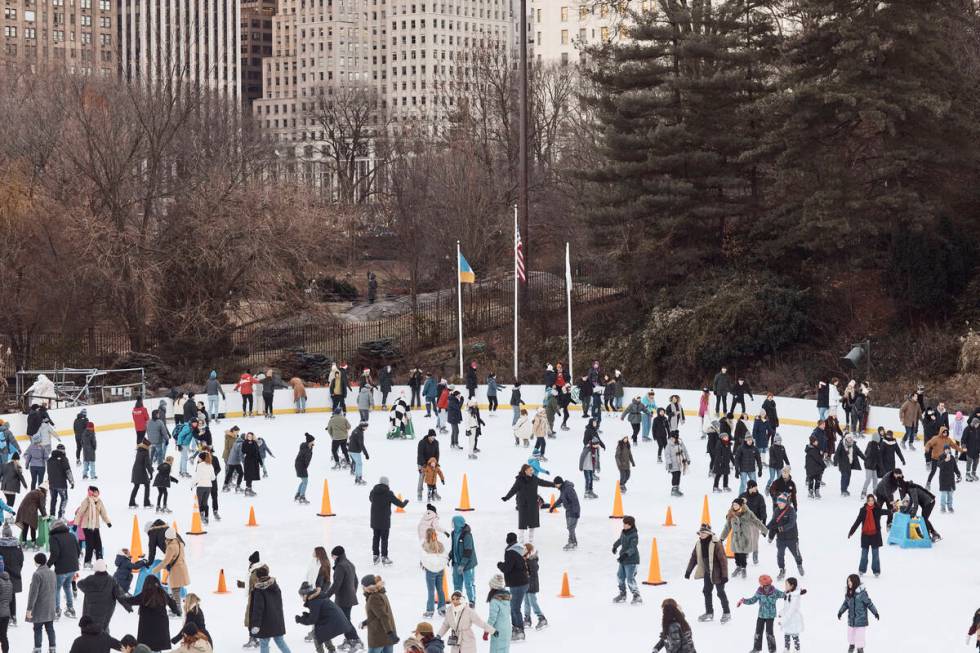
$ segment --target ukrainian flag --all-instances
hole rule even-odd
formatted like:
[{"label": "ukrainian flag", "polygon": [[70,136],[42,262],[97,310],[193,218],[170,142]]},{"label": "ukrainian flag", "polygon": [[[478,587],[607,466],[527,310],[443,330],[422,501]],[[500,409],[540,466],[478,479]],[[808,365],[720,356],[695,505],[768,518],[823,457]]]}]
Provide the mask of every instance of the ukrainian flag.
[{"label": "ukrainian flag", "polygon": [[458,259],[459,281],[461,283],[475,283],[475,274],[470,265],[461,253],[458,253]]}]

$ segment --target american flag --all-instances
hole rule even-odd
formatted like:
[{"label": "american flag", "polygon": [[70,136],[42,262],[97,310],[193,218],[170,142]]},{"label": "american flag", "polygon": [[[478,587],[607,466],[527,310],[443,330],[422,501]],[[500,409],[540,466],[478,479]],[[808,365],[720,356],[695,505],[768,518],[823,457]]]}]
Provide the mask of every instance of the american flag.
[{"label": "american flag", "polygon": [[520,231],[515,223],[515,258],[516,274],[520,281],[526,283],[527,281],[523,248]]}]

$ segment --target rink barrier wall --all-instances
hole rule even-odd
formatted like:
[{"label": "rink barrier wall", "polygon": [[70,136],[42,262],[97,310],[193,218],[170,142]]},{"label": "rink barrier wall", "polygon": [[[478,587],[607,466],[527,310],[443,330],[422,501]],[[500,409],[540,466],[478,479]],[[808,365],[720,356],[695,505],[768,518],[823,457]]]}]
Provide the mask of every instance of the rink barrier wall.
[{"label": "rink barrier wall", "polygon": [[[85,406],[88,417],[96,426],[96,433],[132,429],[131,413],[135,400]],[[816,400],[776,397],[780,425],[812,428],[816,426]],[[698,418],[698,409],[700,398],[701,390],[683,390],[664,388],[654,388],[658,407],[665,407],[673,394],[679,395],[687,418]],[[880,425],[893,430],[898,438],[905,433],[896,408],[871,406],[867,432],[872,432]],[[307,413],[331,413],[329,391],[325,388],[307,388]],[[75,436],[71,425],[80,408],[52,408],[49,412],[57,427],[68,424],[68,428],[55,428],[59,436]],[[240,394],[232,393],[233,383],[224,387],[227,399],[220,399],[219,410],[224,413],[226,419],[242,418],[243,414],[240,410],[225,410],[231,406],[240,405]],[[274,409],[274,415],[295,414],[291,389],[279,389],[274,396],[274,405],[288,406]],[[26,415],[20,413],[0,414],[0,418],[9,423],[18,440],[26,440]],[[544,390],[543,385],[521,385],[522,396],[528,398],[541,398]],[[510,388],[500,390],[498,411],[510,415]],[[751,419],[759,413],[764,396],[758,396],[748,403],[746,413]],[[634,396],[644,396],[650,388],[627,388],[623,401],[625,407]],[[407,386],[395,386],[388,399],[397,398],[403,391],[407,400],[411,397]],[[476,394],[482,410],[487,408],[485,387],[481,386]],[[150,413],[156,409],[161,398],[149,398],[143,403]],[[349,395],[347,413],[357,413],[355,395]],[[173,417],[173,402],[165,398],[169,420]],[[581,409],[578,404],[569,407],[573,416],[580,418]],[[528,402],[523,405],[530,410],[539,408],[541,404]],[[713,411],[715,400],[713,395],[708,409]],[[206,401],[205,395],[199,394],[194,397]],[[838,416],[843,418],[843,410],[838,408]],[[377,405],[373,411],[382,411]],[[257,393],[255,403],[260,400]]]}]

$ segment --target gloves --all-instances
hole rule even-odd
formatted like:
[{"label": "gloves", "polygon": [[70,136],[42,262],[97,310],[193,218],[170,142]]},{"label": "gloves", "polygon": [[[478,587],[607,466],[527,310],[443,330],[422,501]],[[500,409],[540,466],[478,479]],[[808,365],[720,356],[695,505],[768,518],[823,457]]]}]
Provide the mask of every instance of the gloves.
[{"label": "gloves", "polygon": [[555,508],[551,507],[548,511],[549,513],[553,513],[555,512]]},{"label": "gloves", "polygon": [[239,580],[240,581],[236,581],[236,586],[241,589],[245,588],[247,586],[246,585],[243,581]]},{"label": "gloves", "polygon": [[690,579],[690,572],[686,572],[684,576],[685,579]]},{"label": "gloves", "polygon": [[301,623],[301,617],[298,615],[297,614],[294,618],[296,623]]},{"label": "gloves", "polygon": [[[483,640],[486,641],[490,640],[489,639],[489,632],[484,632],[483,636]],[[969,643],[969,636],[967,639],[967,643]]]},{"label": "gloves", "polygon": [[501,497],[501,501],[507,502],[507,498],[505,497]]},{"label": "gloves", "polygon": [[112,528],[112,524],[110,523],[108,523],[106,524],[108,528]]},{"label": "gloves", "polygon": [[442,480],[442,485],[445,485],[446,484],[445,480]]},{"label": "gloves", "polygon": [[876,620],[880,620],[880,616],[878,614],[874,614],[874,615],[876,619]]},{"label": "gloves", "polygon": [[259,631],[259,628],[257,627],[253,627],[250,629],[250,633],[253,635],[257,635]]},{"label": "gloves", "polygon": [[838,614],[838,619],[839,621],[842,615],[840,614]]},{"label": "gloves", "polygon": [[736,607],[741,607],[744,603],[744,599],[739,599],[737,602]]},{"label": "gloves", "polygon": [[612,553],[615,554],[616,554],[617,548],[618,547],[613,546],[612,549]]}]

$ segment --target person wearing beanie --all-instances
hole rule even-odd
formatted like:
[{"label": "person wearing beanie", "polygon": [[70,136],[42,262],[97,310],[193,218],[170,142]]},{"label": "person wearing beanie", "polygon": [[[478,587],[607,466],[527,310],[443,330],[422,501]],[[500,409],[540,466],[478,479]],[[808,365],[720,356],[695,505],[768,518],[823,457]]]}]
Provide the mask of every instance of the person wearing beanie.
[{"label": "person wearing beanie", "polygon": [[[70,463],[67,458],[63,444],[58,444],[48,460],[47,467],[50,501],[50,507],[49,512],[52,517],[63,517],[67,501],[69,485],[74,490],[74,480]],[[60,506],[58,501],[60,497]]]},{"label": "person wearing beanie", "polygon": [[767,492],[773,482],[779,475],[782,469],[790,465],[785,447],[782,443],[782,436],[775,432],[772,438],[767,457],[768,477],[765,487]]},{"label": "person wearing beanie", "polygon": [[698,540],[695,544],[685,572],[685,579],[689,579],[694,571],[694,578],[703,580],[703,591],[705,606],[705,613],[699,616],[698,621],[703,622],[713,621],[714,616],[712,597],[712,590],[717,594],[723,610],[721,623],[727,623],[731,618],[728,599],[725,590],[725,584],[729,581],[728,564],[723,545],[714,534],[709,524],[702,524],[698,531]]},{"label": "person wearing beanie", "polygon": [[304,441],[299,446],[297,455],[294,461],[294,467],[296,474],[299,479],[299,484],[296,492],[294,496],[294,501],[301,504],[310,504],[306,497],[306,492],[309,480],[308,475],[308,471],[312,458],[315,439],[311,434],[305,432]]},{"label": "person wearing beanie", "polygon": [[95,465],[96,459],[97,440],[94,423],[90,421],[86,423],[81,439],[82,451],[82,465],[83,479],[88,479],[97,480],[96,469]]},{"label": "person wearing beanie", "polygon": [[417,526],[417,534],[420,543],[425,541],[427,532],[430,529],[449,537],[449,533],[444,530],[439,522],[439,518],[436,507],[431,503],[427,503],[426,509]]},{"label": "person wearing beanie", "polygon": [[[327,600],[331,597],[349,622],[351,619],[351,611],[353,606],[358,604],[357,592],[358,582],[356,570],[353,564],[347,559],[344,547],[338,545],[331,550],[330,555],[334,562],[333,572],[331,584],[322,594]],[[360,650],[363,646],[354,628],[347,635],[346,644],[351,651]]]},{"label": "person wearing beanie", "polygon": [[81,466],[82,442],[82,437],[88,423],[87,410],[83,408],[77,415],[73,422],[73,430],[75,442],[75,462],[76,466]]},{"label": "person wearing beanie", "polygon": [[[16,513],[15,522],[21,529],[21,540],[26,548],[37,549],[37,530],[40,517],[46,517],[47,483],[42,483],[39,487],[28,492],[24,498]],[[27,544],[28,533],[30,537],[30,545]]]},{"label": "person wearing beanie", "polygon": [[524,546],[518,542],[517,533],[509,532],[506,537],[507,546],[504,553],[504,560],[497,563],[497,567],[503,574],[504,581],[509,589],[511,598],[511,610],[512,640],[524,640],[524,624],[522,616],[522,608],[525,595],[529,589],[530,579],[524,554]]},{"label": "person wearing beanie", "polygon": [[22,572],[25,560],[23,550],[18,539],[13,536],[10,522],[5,522],[0,530],[0,557],[4,564],[4,571],[9,578],[12,592],[9,603],[10,626],[17,626],[16,595],[23,591]]},{"label": "person wearing beanie", "polygon": [[430,418],[434,411],[436,402],[438,398],[438,383],[431,373],[426,373],[424,381],[421,390],[421,394],[424,401],[426,413],[424,418]]},{"label": "person wearing beanie", "polygon": [[559,495],[553,506],[548,509],[551,514],[561,507],[565,510],[566,524],[568,535],[568,540],[563,550],[567,551],[576,549],[578,544],[576,533],[577,523],[580,517],[580,502],[573,482],[564,479],[560,476],[554,476],[554,485],[559,491]]},{"label": "person wearing beanie", "polygon": [[[331,439],[331,453],[334,463],[332,469],[337,470],[350,467],[351,462],[348,447],[348,439],[351,429],[351,425],[343,412],[335,411],[330,418],[327,425],[326,430],[329,434]],[[343,461],[339,456],[338,452],[343,453]]]},{"label": "person wearing beanie", "polygon": [[392,564],[392,560],[388,556],[388,542],[390,530],[391,512],[391,506],[404,508],[410,503],[407,499],[401,500],[390,490],[388,477],[382,476],[372,490],[369,496],[371,505],[370,524],[373,532],[372,545],[373,561],[376,566],[379,562],[387,566]]},{"label": "person wearing beanie", "polygon": [[25,467],[29,470],[31,478],[31,484],[30,489],[34,489],[43,481],[46,469],[46,464],[49,457],[49,451],[42,446],[40,442],[35,440],[28,447],[24,452],[22,459]]},{"label": "person wearing beanie", "polygon": [[129,507],[134,509],[138,507],[136,500],[140,487],[143,487],[143,507],[148,508],[154,506],[150,501],[150,482],[153,476],[153,468],[150,453],[150,442],[144,438],[137,445],[131,473],[131,482],[133,486],[129,501]]},{"label": "person wearing beanie", "polygon": [[0,489],[4,493],[8,507],[12,509],[15,505],[16,497],[22,487],[27,490],[28,486],[24,477],[20,460],[20,454],[15,451],[11,456],[9,461],[4,464],[0,470]]},{"label": "person wearing beanie", "polygon": [[494,633],[492,638],[485,636],[491,643],[490,652],[495,653],[505,653],[509,651],[514,632],[512,625],[511,605],[513,604],[512,594],[507,590],[505,578],[499,574],[495,574],[489,581],[490,590],[487,599],[489,606],[487,625],[492,629]]},{"label": "person wearing beanie", "polygon": [[[117,554],[114,560],[115,569],[113,575],[113,577],[120,586],[124,592],[129,593],[134,575],[134,571],[138,571],[149,566],[145,558],[141,555],[134,563],[128,549],[123,548]],[[98,560],[94,565],[95,571],[106,570],[107,566],[105,560]]]},{"label": "person wearing beanie", "polygon": [[186,552],[184,542],[177,532],[171,527],[165,532],[166,544],[166,550],[163,558],[153,571],[168,570],[168,583],[170,590],[177,607],[173,614],[180,616],[181,589],[190,585],[189,571],[186,559]]},{"label": "person wearing beanie", "polygon": [[249,564],[249,574],[247,583],[239,580],[236,585],[242,589],[247,589],[247,598],[244,621],[244,626],[249,633],[247,642],[243,646],[243,648],[259,648],[259,640],[250,633],[250,621],[252,598],[254,588],[259,579],[258,574],[259,570],[265,568],[267,575],[267,566],[260,561],[260,555],[258,551],[254,551],[248,558]]},{"label": "person wearing beanie", "polygon": [[351,432],[347,444],[347,451],[351,460],[351,471],[354,478],[355,485],[365,485],[368,483],[363,479],[364,469],[364,460],[370,458],[364,442],[364,437],[367,426],[367,422],[361,422]]},{"label": "person wearing beanie", "polygon": [[789,497],[784,494],[776,498],[776,508],[770,521],[767,525],[769,543],[775,538],[777,543],[777,562],[779,569],[779,580],[783,579],[785,575],[785,553],[788,549],[794,558],[800,576],[804,575],[802,563],[802,557],[799,550],[799,538],[796,511],[789,501]]},{"label": "person wearing beanie", "polygon": [[613,555],[619,551],[617,560],[619,564],[617,574],[619,592],[612,602],[616,603],[625,602],[627,586],[632,593],[632,604],[641,604],[642,600],[636,581],[636,571],[640,561],[638,546],[639,540],[634,516],[626,515],[623,519],[623,528],[619,538],[613,543],[612,550]]},{"label": "person wearing beanie", "polygon": [[[768,519],[768,510],[766,500],[759,491],[759,487],[757,481],[748,481],[746,492],[738,498],[744,502],[746,506],[759,520],[763,524],[767,523]],[[752,553],[753,564],[758,564],[758,543],[756,540]]]},{"label": "person wearing beanie", "polygon": [[751,597],[740,599],[736,604],[738,608],[745,604],[759,604],[754,640],[753,653],[761,653],[763,632],[765,632],[769,653],[776,653],[776,641],[773,629],[773,624],[776,617],[776,600],[786,597],[784,592],[774,587],[771,577],[764,574],[759,577],[759,586],[756,591]]},{"label": "person wearing beanie", "polygon": [[[371,411],[374,407],[373,398],[373,386],[368,383],[362,383],[359,388],[355,401],[358,409],[360,422],[365,422],[369,421]],[[387,408],[383,406],[382,409]]]},{"label": "person wearing beanie", "polygon": [[[306,612],[295,617],[296,623],[313,627],[312,638],[317,653],[322,653],[326,650],[332,652],[336,650],[331,641],[335,637],[345,635],[346,642],[352,642],[356,640],[356,632],[349,620],[335,603],[324,596],[321,587],[303,581],[299,591]],[[360,650],[359,642],[357,647],[348,646],[349,650]]]},{"label": "person wearing beanie", "polygon": [[365,597],[365,608],[366,618],[359,626],[367,631],[367,645],[370,653],[390,653],[393,645],[399,641],[396,632],[396,626],[390,604],[386,594],[385,583],[381,577],[370,574],[363,577],[361,581],[362,590]]},{"label": "person wearing beanie", "polygon": [[33,624],[35,650],[40,651],[42,643],[42,631],[46,632],[49,648],[49,653],[54,653],[56,649],[55,631],[53,623],[56,617],[55,608],[56,579],[54,571],[47,566],[47,556],[43,553],[38,553],[34,556],[35,570],[31,580],[26,607],[25,620]]},{"label": "person wearing beanie", "polygon": [[764,523],[747,506],[747,502],[738,497],[733,501],[729,510],[726,515],[724,527],[719,535],[719,539],[724,542],[731,533],[731,547],[734,553],[736,568],[732,574],[733,577],[741,576],[746,577],[748,558],[749,553],[757,553],[760,533],[765,536],[768,532]]},{"label": "person wearing beanie", "polygon": [[434,429],[429,429],[425,437],[420,440],[417,446],[417,453],[416,462],[419,474],[417,493],[418,501],[422,500],[425,466],[430,459],[435,458],[437,462],[440,460],[440,446]]},{"label": "person wearing beanie", "polygon": [[80,545],[75,537],[69,530],[67,523],[60,518],[54,520],[51,525],[48,544],[50,553],[47,564],[52,568],[56,575],[56,590],[55,599],[56,615],[60,615],[60,598],[63,590],[65,597],[66,607],[65,616],[71,618],[75,617],[72,581],[79,568]]},{"label": "person wearing beanie", "polygon": [[73,642],[70,650],[74,652],[80,651],[85,652],[107,652],[111,650],[125,650],[126,643],[115,640],[100,625],[87,616],[83,616],[79,621],[80,634]]}]

